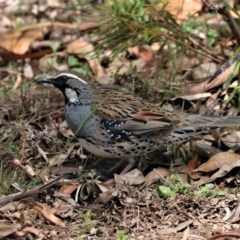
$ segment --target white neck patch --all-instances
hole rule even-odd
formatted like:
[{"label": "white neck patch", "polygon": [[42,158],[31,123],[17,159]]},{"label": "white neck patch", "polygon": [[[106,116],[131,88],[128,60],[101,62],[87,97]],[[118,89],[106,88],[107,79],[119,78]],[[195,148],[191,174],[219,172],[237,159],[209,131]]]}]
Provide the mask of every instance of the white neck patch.
[{"label": "white neck patch", "polygon": [[63,76],[68,76],[70,78],[76,79],[77,80],[84,84],[86,84],[88,83],[81,78],[74,74],[70,73],[60,73],[59,76],[58,74],[56,78]]},{"label": "white neck patch", "polygon": [[67,98],[70,102],[74,103],[78,102],[78,97],[77,93],[73,90],[69,88],[66,88],[65,90],[65,94]]}]

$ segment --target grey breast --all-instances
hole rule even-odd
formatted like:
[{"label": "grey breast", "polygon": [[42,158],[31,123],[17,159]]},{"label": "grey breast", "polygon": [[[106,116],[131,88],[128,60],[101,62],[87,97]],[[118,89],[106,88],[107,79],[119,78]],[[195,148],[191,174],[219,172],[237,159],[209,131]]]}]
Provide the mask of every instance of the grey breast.
[{"label": "grey breast", "polygon": [[[65,117],[68,124],[70,128],[76,136],[83,137],[91,136],[94,132],[96,121],[96,116],[91,116],[91,112],[92,110],[90,105],[83,105],[81,106],[72,104],[65,107]],[[88,118],[90,119],[86,122],[85,122]]]}]

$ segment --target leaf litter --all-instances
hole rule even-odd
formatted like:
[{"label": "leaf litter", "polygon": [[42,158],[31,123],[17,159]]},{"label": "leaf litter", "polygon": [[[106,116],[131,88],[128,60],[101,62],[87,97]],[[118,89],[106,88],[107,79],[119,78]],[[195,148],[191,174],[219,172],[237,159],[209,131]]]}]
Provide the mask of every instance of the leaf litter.
[{"label": "leaf litter", "polygon": [[[165,153],[156,153],[140,159],[139,170],[135,169],[124,175],[115,175],[113,179],[106,180],[95,176],[94,165],[99,159],[83,151],[65,123],[63,115],[63,102],[59,93],[52,88],[42,90],[33,83],[41,74],[51,74],[54,70],[73,69],[81,71],[92,84],[119,84],[127,90],[132,91],[130,87],[134,80],[136,94],[161,105],[161,89],[166,89],[167,84],[161,79],[168,79],[175,63],[177,69],[175,79],[181,79],[183,72],[191,67],[191,74],[186,74],[186,84],[176,97],[172,97],[171,91],[167,92],[170,96],[167,100],[170,108],[182,109],[183,104],[188,102],[183,110],[204,114],[219,114],[236,115],[238,111],[236,105],[236,98],[232,97],[237,88],[237,82],[224,86],[224,91],[210,91],[223,84],[230,73],[236,66],[235,64],[221,74],[217,71],[217,77],[212,81],[208,70],[215,64],[205,57],[201,65],[199,58],[184,56],[183,61],[178,63],[171,60],[168,47],[163,46],[166,56],[160,56],[158,51],[163,47],[159,41],[150,45],[135,45],[119,52],[119,56],[112,61],[112,49],[96,56],[94,52],[96,48],[96,42],[101,42],[101,36],[85,31],[94,29],[102,24],[86,20],[78,25],[72,18],[79,10],[73,8],[65,12],[68,1],[49,1],[49,6],[35,0],[24,5],[26,18],[20,17],[16,20],[9,12],[19,14],[15,1],[7,1],[1,10],[3,17],[0,21],[0,25],[5,29],[0,38],[1,54],[0,111],[1,157],[2,161],[0,211],[1,220],[0,227],[5,230],[0,233],[0,238],[34,236],[43,239],[54,238],[119,239],[121,234],[131,239],[189,239],[193,238],[204,239],[213,239],[219,237],[239,237],[239,207],[238,180],[239,157],[238,152],[239,132],[232,129],[225,129],[205,136],[196,142],[198,156],[193,154],[194,150],[188,143],[179,148],[177,156],[172,153],[169,147]],[[201,1],[196,1],[195,7],[181,1],[170,1],[167,11],[176,16],[176,21],[180,23],[190,14],[201,10],[203,6]],[[166,190],[167,200],[160,197],[159,186]],[[178,90],[181,85],[176,82],[170,87]],[[45,22],[33,23],[40,15]],[[180,13],[175,11],[182,4],[185,10]],[[17,29],[19,19],[23,26]],[[160,78],[156,85],[155,74]],[[236,152],[226,151],[230,148]],[[198,167],[199,162],[205,164]],[[146,88],[152,89],[146,93]]]}]

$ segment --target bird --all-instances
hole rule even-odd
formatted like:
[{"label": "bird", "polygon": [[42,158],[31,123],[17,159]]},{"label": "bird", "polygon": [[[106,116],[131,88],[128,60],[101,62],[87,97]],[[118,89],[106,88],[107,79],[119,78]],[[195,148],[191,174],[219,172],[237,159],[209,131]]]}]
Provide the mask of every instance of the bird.
[{"label": "bird", "polygon": [[[209,130],[219,127],[240,125],[240,116],[222,116],[204,115],[185,113],[178,113],[164,109],[141,98],[115,88],[107,86],[102,86],[95,88],[90,84],[78,73],[69,70],[56,73],[55,75],[39,79],[36,83],[42,83],[51,84],[60,90],[64,96],[65,102],[65,118],[71,130],[80,142],[81,146],[89,152],[97,156],[111,158],[116,158],[120,159],[119,163],[108,171],[110,175],[123,164],[127,159],[134,159],[134,157],[146,155],[169,144],[185,142],[198,135],[209,132]],[[123,172],[127,172],[132,166],[134,161],[129,161],[131,162]]]}]

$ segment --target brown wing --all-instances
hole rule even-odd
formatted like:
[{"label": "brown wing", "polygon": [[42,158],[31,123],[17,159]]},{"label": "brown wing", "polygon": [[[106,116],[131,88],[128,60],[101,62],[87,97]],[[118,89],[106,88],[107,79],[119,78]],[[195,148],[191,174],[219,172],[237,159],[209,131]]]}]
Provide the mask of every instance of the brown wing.
[{"label": "brown wing", "polygon": [[160,130],[167,129],[171,129],[180,122],[179,118],[171,112],[169,112],[149,103],[145,103],[142,98],[137,98],[127,93],[112,89],[98,88],[96,91],[96,98],[93,107],[100,103],[100,105],[97,111],[98,115],[109,122],[113,122],[115,119],[118,123],[121,122],[121,124],[118,124],[109,126],[110,129],[117,132],[122,131],[130,131],[134,135],[138,135],[156,132]]}]

